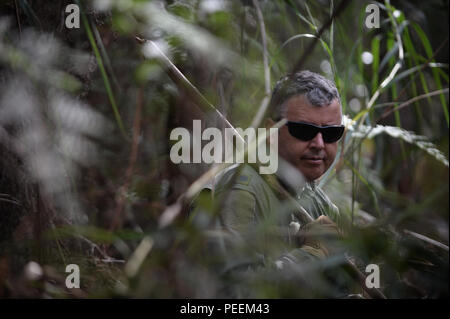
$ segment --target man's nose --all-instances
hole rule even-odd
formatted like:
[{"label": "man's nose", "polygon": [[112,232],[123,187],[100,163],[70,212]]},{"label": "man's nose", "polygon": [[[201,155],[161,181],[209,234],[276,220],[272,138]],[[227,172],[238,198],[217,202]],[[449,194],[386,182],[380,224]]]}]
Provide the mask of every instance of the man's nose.
[{"label": "man's nose", "polygon": [[322,134],[320,132],[311,140],[310,145],[310,147],[315,148],[323,149],[325,146],[325,144],[323,140]]}]

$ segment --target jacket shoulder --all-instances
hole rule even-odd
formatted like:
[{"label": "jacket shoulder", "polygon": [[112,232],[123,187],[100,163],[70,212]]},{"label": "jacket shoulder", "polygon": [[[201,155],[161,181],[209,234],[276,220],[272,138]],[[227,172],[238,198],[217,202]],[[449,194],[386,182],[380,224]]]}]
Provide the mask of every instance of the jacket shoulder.
[{"label": "jacket shoulder", "polygon": [[[214,189],[214,193],[219,196],[227,190],[238,190],[250,193],[255,199],[261,213],[265,215],[267,211],[270,212],[277,203],[277,199],[270,187],[257,171],[249,165],[243,164],[239,171],[239,166],[234,167],[223,173],[216,183]],[[238,174],[237,177],[233,175]]]},{"label": "jacket shoulder", "polygon": [[243,167],[235,166],[231,167],[224,172],[217,178],[214,189],[214,193],[219,193],[228,189],[238,189],[250,192],[256,196],[258,193],[258,189],[264,181],[258,173],[250,166],[245,164],[241,166]]}]

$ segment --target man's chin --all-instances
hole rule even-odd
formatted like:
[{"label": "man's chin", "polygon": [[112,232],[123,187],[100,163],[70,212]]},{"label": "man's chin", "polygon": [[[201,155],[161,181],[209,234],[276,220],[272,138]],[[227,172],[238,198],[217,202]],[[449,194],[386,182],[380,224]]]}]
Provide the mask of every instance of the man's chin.
[{"label": "man's chin", "polygon": [[298,161],[285,161],[291,165],[300,172],[305,179],[306,181],[310,182],[315,180],[321,177],[325,172],[326,171],[324,163],[323,163],[319,165],[312,165],[304,161],[300,161],[296,160]]},{"label": "man's chin", "polygon": [[319,168],[314,169],[308,168],[305,169],[303,166],[300,170],[307,181],[310,182],[315,180],[319,178],[323,175],[324,171],[323,169]]}]

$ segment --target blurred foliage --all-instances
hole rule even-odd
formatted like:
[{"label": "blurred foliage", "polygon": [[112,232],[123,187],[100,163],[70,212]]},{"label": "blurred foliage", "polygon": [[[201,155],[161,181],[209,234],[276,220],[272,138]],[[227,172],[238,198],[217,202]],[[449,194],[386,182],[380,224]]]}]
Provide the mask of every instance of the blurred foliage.
[{"label": "blurred foliage", "polygon": [[[448,297],[448,124],[448,33],[448,1],[349,2],[325,30],[312,50],[306,52],[339,4],[332,0],[308,1],[293,0],[257,1],[264,21],[259,18],[253,1],[184,0],[180,1],[111,0],[75,1],[81,7],[80,29],[65,28],[67,0],[52,1],[44,6],[37,1],[11,0],[0,4],[0,297],[54,297],[58,298],[117,297],[183,298],[188,297],[329,297],[335,292],[318,269],[337,269],[333,260],[311,265],[306,272],[320,287],[313,294],[299,276],[264,270],[258,274],[234,276],[217,272],[218,257],[208,246],[209,233],[187,221],[187,209],[178,199],[210,167],[202,164],[173,164],[168,157],[171,144],[169,134],[174,127],[192,128],[193,119],[202,119],[206,126],[225,127],[212,105],[236,127],[249,127],[265,97],[265,79],[272,85],[281,76],[291,71],[306,51],[301,67],[334,79],[340,92],[347,128],[334,167],[319,181],[330,197],[353,224],[344,244],[364,263],[378,263],[381,267],[383,293],[390,298],[427,298]],[[81,267],[81,290],[65,289],[65,266],[74,262]],[[380,28],[368,29],[364,23],[369,2],[380,6]],[[215,211],[208,199],[199,199],[206,211]],[[161,227],[161,219],[180,214],[167,222],[167,227]],[[269,73],[262,56],[267,52]],[[185,77],[175,74],[171,62]]]}]

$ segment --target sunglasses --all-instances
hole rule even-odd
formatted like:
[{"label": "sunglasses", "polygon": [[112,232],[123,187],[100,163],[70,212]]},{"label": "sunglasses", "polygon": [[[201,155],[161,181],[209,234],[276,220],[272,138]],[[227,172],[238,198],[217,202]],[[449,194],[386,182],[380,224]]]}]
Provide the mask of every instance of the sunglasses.
[{"label": "sunglasses", "polygon": [[296,138],[303,141],[310,141],[320,132],[325,143],[333,143],[339,140],[342,136],[344,132],[345,127],[342,125],[318,126],[312,124],[301,122],[295,122],[289,121],[285,124],[288,126],[288,130],[291,135]]}]

